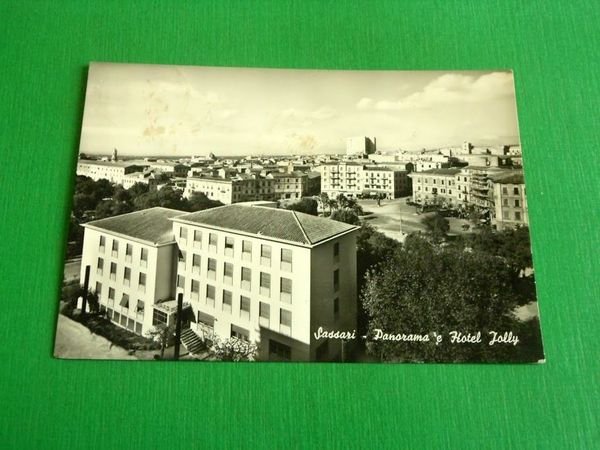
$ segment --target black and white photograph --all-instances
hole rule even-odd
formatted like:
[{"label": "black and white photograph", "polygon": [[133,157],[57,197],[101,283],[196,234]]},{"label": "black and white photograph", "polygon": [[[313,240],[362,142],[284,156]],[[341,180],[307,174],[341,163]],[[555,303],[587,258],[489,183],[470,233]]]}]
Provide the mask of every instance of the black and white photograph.
[{"label": "black and white photograph", "polygon": [[542,363],[544,358],[535,283],[526,188],[519,131],[513,71],[507,70],[471,71],[362,71],[204,67],[137,64],[90,63],[74,182],[54,352],[59,359],[90,359],[264,362],[431,363]]}]

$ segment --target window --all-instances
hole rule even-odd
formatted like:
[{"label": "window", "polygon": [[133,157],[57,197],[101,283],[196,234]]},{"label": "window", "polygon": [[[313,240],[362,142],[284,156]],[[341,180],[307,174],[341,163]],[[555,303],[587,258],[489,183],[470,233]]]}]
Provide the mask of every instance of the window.
[{"label": "window", "polygon": [[202,232],[199,230],[194,230],[194,247],[199,248],[201,248]]},{"label": "window", "polygon": [[223,311],[230,312],[232,311],[232,294],[231,292],[227,290],[223,290],[223,305],[222,307]]},{"label": "window", "polygon": [[179,263],[183,263],[183,267],[185,268],[186,256],[187,256],[185,251],[179,250],[178,253],[178,261]]},{"label": "window", "polygon": [[280,281],[280,299],[282,302],[291,303],[292,289],[292,280],[287,278],[282,277]]},{"label": "window", "polygon": [[224,273],[223,277],[224,283],[231,285],[233,284],[233,264],[231,263],[224,263]]},{"label": "window", "polygon": [[217,235],[214,233],[209,233],[209,249],[214,252],[218,251],[217,250]]},{"label": "window", "polygon": [[183,240],[187,240],[188,231],[187,228],[182,226],[179,230],[179,237]]},{"label": "window", "polygon": [[215,287],[211,285],[207,285],[206,290],[206,296],[207,304],[208,304],[214,307],[215,301]]},{"label": "window", "polygon": [[240,300],[240,313],[241,317],[248,318],[249,318],[250,312],[250,298],[241,295]]},{"label": "window", "polygon": [[214,280],[216,279],[217,261],[214,259],[210,258],[208,259],[207,270],[207,277],[210,279]]},{"label": "window", "polygon": [[242,240],[242,259],[248,261],[252,260],[252,243],[249,241],[244,240],[243,242]]},{"label": "window", "polygon": [[129,307],[129,295],[124,293],[120,302],[120,306],[126,309],[130,308]]},{"label": "window", "polygon": [[110,279],[112,280],[116,280],[116,277],[117,267],[116,263],[111,263],[110,266]]},{"label": "window", "polygon": [[282,249],[281,252],[281,261],[280,268],[281,270],[290,271],[292,270],[292,251],[289,249]]},{"label": "window", "polygon": [[140,266],[143,267],[147,267],[148,255],[148,249],[144,248],[141,249]]},{"label": "window", "polygon": [[109,302],[109,306],[111,306],[113,301],[114,301],[115,296],[115,292],[114,288],[109,288],[108,295]]},{"label": "window", "polygon": [[191,283],[191,298],[194,300],[198,300],[199,298],[199,292],[200,284],[198,280],[192,280]]},{"label": "window", "polygon": [[96,282],[95,291],[98,297],[98,299],[100,299],[102,290],[102,284],[100,282]]},{"label": "window", "polygon": [[336,319],[336,321],[339,317],[339,299],[337,296],[333,301],[333,307],[334,319]]},{"label": "window", "polygon": [[185,277],[181,275],[177,275],[177,287],[183,289],[184,289],[185,285]]},{"label": "window", "polygon": [[519,195],[519,189],[518,187],[514,187],[513,190],[513,194],[515,195]]},{"label": "window", "polygon": [[515,211],[514,216],[516,221],[520,221],[521,219],[521,213],[519,211]]},{"label": "window", "polygon": [[138,316],[138,318],[143,318],[143,314],[145,309],[145,306],[144,301],[138,299],[136,307],[136,312]]},{"label": "window", "polygon": [[280,309],[280,332],[286,334],[290,334],[291,332],[292,318],[292,312],[284,309]]},{"label": "window", "polygon": [[[197,318],[197,322],[210,329],[213,329],[214,327],[215,318],[212,316],[201,311],[198,311]],[[208,330],[211,331],[213,330]]]},{"label": "window", "polygon": [[142,333],[142,323],[136,322],[135,327],[135,333],[141,335]]},{"label": "window", "polygon": [[242,289],[249,290],[250,290],[251,286],[251,270],[248,268],[242,267],[241,272],[241,285]]},{"label": "window", "polygon": [[263,265],[269,267],[271,266],[271,246],[263,244],[261,246],[261,265]]},{"label": "window", "polygon": [[339,269],[337,270],[335,270],[333,274],[333,283],[334,291],[336,291],[336,293],[339,289]]},{"label": "window", "polygon": [[291,360],[291,347],[273,340],[269,340],[269,358],[275,360]]},{"label": "window", "polygon": [[231,237],[226,237],[225,240],[225,255],[228,256],[233,256],[234,252],[234,239]]},{"label": "window", "polygon": [[249,341],[249,331],[245,329],[232,324],[231,327],[231,337],[239,339],[245,341]]},{"label": "window", "polygon": [[509,218],[509,212],[507,210],[503,210],[502,213],[502,217],[504,220],[508,220]]},{"label": "window", "polygon": [[125,267],[124,270],[124,277],[123,282],[125,286],[129,286],[130,285],[131,273],[131,269],[127,267]]},{"label": "window", "polygon": [[503,200],[503,206],[509,207],[507,206],[509,206],[508,201],[508,200],[509,199],[505,198]]},{"label": "window", "polygon": [[260,301],[259,306],[259,324],[263,326],[267,326],[267,328],[270,324],[270,305],[266,303]]},{"label": "window", "polygon": [[271,279],[270,274],[262,272],[260,274],[260,294],[266,296],[270,296]]},{"label": "window", "polygon": [[520,201],[519,199],[515,199],[514,202],[514,206],[516,207],[520,207]]},{"label": "window", "polygon": [[195,273],[200,273],[200,255],[194,254],[192,258],[192,272]]},{"label": "window", "polygon": [[132,244],[128,244],[130,243],[126,244],[126,253],[125,258],[126,262],[131,262],[132,260],[133,248]]},{"label": "window", "polygon": [[145,292],[146,282],[146,274],[144,273],[140,273],[139,276],[138,280],[139,290]]},{"label": "window", "polygon": [[99,275],[103,275],[103,268],[104,262],[103,258],[98,258],[97,265],[97,274]]},{"label": "window", "polygon": [[115,239],[113,239],[112,244],[112,256],[117,256],[119,253],[119,241],[118,241]]},{"label": "window", "polygon": [[340,247],[339,242],[335,242],[337,243],[334,243],[333,250],[334,262],[338,262],[339,260],[339,253]]},{"label": "window", "polygon": [[119,313],[116,312],[118,311],[114,311],[113,320],[113,322],[118,323],[120,322],[120,317],[121,317]]},{"label": "window", "polygon": [[154,309],[152,323],[154,326],[163,324],[164,325],[168,324],[167,323],[167,315],[165,312]]},{"label": "window", "polygon": [[100,236],[99,239],[99,249],[102,254],[105,250],[105,240],[106,242],[105,236]]}]

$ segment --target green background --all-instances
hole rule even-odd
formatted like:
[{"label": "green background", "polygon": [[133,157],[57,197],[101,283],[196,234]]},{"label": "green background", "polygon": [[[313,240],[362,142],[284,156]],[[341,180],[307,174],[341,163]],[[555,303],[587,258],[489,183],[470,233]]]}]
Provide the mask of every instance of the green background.
[{"label": "green background", "polygon": [[[600,353],[597,338],[600,302],[599,133],[599,9],[596,1],[543,2],[501,1],[261,1],[52,1],[3,1],[0,7],[0,169],[1,179],[0,338],[0,447],[5,448],[298,448],[590,448],[600,445],[599,418]],[[102,61],[231,66],[361,69],[473,69],[514,68],[541,314],[547,359],[546,365],[411,365],[195,364],[159,362],[106,362],[54,360],[52,353],[63,251],[82,115],[85,67],[89,61]]]}]

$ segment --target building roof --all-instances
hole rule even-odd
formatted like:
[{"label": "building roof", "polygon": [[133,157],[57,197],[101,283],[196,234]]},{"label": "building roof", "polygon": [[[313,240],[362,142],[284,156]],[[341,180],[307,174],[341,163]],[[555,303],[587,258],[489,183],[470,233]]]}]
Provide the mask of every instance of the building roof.
[{"label": "building roof", "polygon": [[495,174],[490,177],[494,183],[501,184],[524,184],[524,177],[521,171],[511,173],[503,174]]},{"label": "building roof", "polygon": [[180,215],[185,214],[185,212],[177,210],[160,207],[156,207],[130,213],[93,221],[83,224],[83,226],[116,234],[147,242],[153,245],[158,245],[167,244],[175,241],[173,233],[173,227],[170,219]]},{"label": "building roof", "polygon": [[258,206],[248,206],[233,204],[174,217],[174,221],[190,223],[240,232],[260,237],[264,237],[312,246],[330,238],[358,229],[358,227],[333,220],[285,209],[277,209]]},{"label": "building roof", "polygon": [[412,175],[424,174],[425,175],[436,175],[453,176],[459,173],[462,170],[459,168],[440,168],[438,169],[430,169],[425,171],[417,172],[413,172]]},{"label": "building roof", "polygon": [[124,167],[137,166],[148,166],[150,163],[138,163],[126,161],[112,161],[90,160],[78,160],[78,164],[84,164],[102,166],[108,166],[124,168]]}]

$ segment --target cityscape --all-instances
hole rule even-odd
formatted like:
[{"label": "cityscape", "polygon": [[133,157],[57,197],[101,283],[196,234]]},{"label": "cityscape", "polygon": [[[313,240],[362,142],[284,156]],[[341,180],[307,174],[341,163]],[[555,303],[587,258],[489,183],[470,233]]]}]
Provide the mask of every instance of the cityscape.
[{"label": "cityscape", "polygon": [[[110,359],[172,359],[206,361],[454,362],[543,362],[529,233],[529,218],[519,138],[504,142],[480,139],[426,147],[378,146],[378,140],[390,143],[389,136],[377,135],[337,138],[338,149],[311,147],[310,151],[239,154],[211,151],[175,156],[119,150],[117,140],[105,152],[86,151],[84,135],[77,165],[55,352],[56,357]],[[84,115],[84,134],[89,100]]]}]

